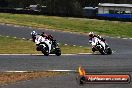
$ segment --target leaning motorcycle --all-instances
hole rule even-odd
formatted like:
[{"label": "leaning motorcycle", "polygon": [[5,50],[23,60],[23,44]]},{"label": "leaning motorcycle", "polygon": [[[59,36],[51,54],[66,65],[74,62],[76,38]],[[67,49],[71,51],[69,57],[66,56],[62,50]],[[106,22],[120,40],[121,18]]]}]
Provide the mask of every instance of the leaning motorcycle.
[{"label": "leaning motorcycle", "polygon": [[[48,56],[50,54],[56,54],[58,56],[62,55],[61,54],[61,49],[60,49],[58,44],[57,44],[55,40],[53,40],[51,44],[51,40],[50,42],[45,42],[47,41],[39,43],[36,49],[37,51],[41,51],[45,56]],[[49,47],[47,43],[50,43],[48,44],[52,47],[51,48],[50,50]]]},{"label": "leaning motorcycle", "polygon": [[98,42],[96,45],[97,46],[92,47],[92,50],[93,52],[98,51],[103,55],[108,55],[112,54],[112,49],[108,46],[109,45],[105,43],[106,47],[105,50],[102,45]]}]

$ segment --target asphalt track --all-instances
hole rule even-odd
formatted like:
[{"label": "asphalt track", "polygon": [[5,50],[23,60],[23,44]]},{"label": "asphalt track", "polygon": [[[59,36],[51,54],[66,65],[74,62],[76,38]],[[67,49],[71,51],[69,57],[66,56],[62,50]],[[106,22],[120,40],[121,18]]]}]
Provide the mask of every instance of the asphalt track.
[{"label": "asphalt track", "polygon": [[[56,70],[60,69],[64,70],[66,69],[75,70],[80,65],[87,69],[87,72],[115,72],[119,73],[121,72],[129,74],[131,74],[132,70],[132,49],[131,44],[132,46],[132,40],[130,39],[112,38],[106,37],[107,41],[114,52],[114,54],[110,55],[105,55],[103,56],[98,54],[94,55],[93,54],[83,55],[64,55],[59,57],[57,56],[48,56],[48,57],[40,55],[10,55],[4,56],[0,55],[0,71],[15,70],[26,70],[30,71],[34,70],[35,71],[52,70]],[[79,86],[76,81],[76,75],[74,72],[64,76],[60,76],[48,78],[45,78],[37,79],[29,81],[25,81],[9,85],[4,86],[0,86],[0,88],[79,88],[81,87],[86,88],[90,87],[91,88],[118,88],[132,88],[132,84],[88,84],[83,86]],[[58,42],[66,44],[75,45],[88,46],[88,37],[84,35],[71,33],[46,30],[45,29],[45,33],[52,34]],[[4,36],[10,36],[14,37],[30,39],[30,32],[34,30],[38,30],[36,31],[41,32],[43,31],[26,27],[16,27],[8,25],[0,25],[0,34]]]}]

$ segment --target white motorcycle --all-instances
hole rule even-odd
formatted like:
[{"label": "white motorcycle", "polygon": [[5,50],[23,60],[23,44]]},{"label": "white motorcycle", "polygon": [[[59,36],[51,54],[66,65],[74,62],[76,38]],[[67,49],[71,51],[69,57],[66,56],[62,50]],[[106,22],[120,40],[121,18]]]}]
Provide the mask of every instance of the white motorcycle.
[{"label": "white motorcycle", "polygon": [[[111,48],[108,46],[109,45],[99,39],[96,40],[95,38],[94,42],[95,44],[92,48],[92,50],[93,52],[98,51],[103,55],[108,55],[112,54],[112,52]],[[105,44],[105,50],[102,44],[101,43]],[[94,41],[89,41],[89,42],[92,46],[92,42]]]},{"label": "white motorcycle", "polygon": [[55,40],[51,41],[48,39],[44,38],[41,36],[37,39],[36,37],[35,41],[37,46],[36,50],[39,51],[40,51],[46,56],[48,56],[50,54],[57,54],[55,55],[59,56],[61,55],[61,51],[58,44],[57,44]]}]

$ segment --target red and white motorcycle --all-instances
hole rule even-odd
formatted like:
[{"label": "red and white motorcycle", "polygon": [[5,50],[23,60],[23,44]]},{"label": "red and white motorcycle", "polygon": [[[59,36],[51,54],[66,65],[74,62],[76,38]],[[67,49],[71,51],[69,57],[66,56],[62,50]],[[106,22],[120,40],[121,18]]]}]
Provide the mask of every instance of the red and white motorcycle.
[{"label": "red and white motorcycle", "polygon": [[106,42],[102,41],[98,38],[96,37],[95,37],[90,40],[89,41],[89,42],[92,46],[92,50],[93,52],[98,51],[103,55],[108,55],[112,54],[112,50],[111,49]]},{"label": "red and white motorcycle", "polygon": [[55,55],[59,56],[61,55],[61,51],[58,44],[57,45],[56,40],[51,41],[48,39],[44,37],[40,36],[38,37],[36,37],[35,42],[37,46],[36,50],[39,51],[40,51],[46,56],[48,56],[50,54],[57,54]]}]

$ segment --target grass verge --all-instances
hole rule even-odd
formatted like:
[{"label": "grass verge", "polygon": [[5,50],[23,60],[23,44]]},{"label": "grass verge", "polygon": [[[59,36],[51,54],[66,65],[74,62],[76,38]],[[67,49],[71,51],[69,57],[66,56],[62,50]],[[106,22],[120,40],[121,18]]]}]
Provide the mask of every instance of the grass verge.
[{"label": "grass verge", "polygon": [[0,85],[3,85],[13,83],[20,81],[30,80],[38,78],[44,78],[56,76],[63,75],[67,74],[63,72],[31,72],[19,73],[7,72],[9,73],[4,72],[6,73],[2,72],[0,74]]},{"label": "grass verge", "polygon": [[54,29],[64,31],[69,31],[82,33],[86,33],[90,31],[92,31],[102,35],[116,36],[125,37],[132,37],[132,24],[131,22],[127,22],[113,21],[100,20],[92,19],[94,20],[82,18],[60,17],[50,16],[34,15],[30,15],[18,14],[14,14],[0,13],[0,23],[5,23],[19,25],[25,26],[29,26],[37,28],[43,28]]},{"label": "grass verge", "polygon": [[[0,36],[0,54],[15,54],[13,53],[20,54],[41,54],[41,52],[36,51],[36,49],[35,44],[31,41],[27,40],[17,39],[9,37]],[[68,46],[61,44],[60,43],[60,47],[63,54],[70,54],[68,53],[72,54],[81,53],[86,53],[90,52],[90,48],[86,47],[73,46],[67,45]]]}]

